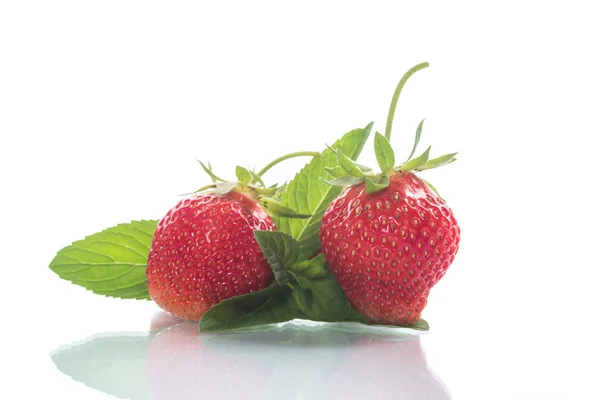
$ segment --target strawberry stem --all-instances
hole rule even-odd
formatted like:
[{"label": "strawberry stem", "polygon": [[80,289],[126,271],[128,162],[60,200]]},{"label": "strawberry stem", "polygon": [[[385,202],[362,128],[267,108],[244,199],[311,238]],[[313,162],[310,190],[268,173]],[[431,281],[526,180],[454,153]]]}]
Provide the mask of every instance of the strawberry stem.
[{"label": "strawberry stem", "polygon": [[257,176],[261,177],[270,169],[281,162],[288,159],[296,157],[305,156],[319,157],[321,154],[318,152],[304,151],[296,152],[285,155],[278,158],[274,160],[268,164],[261,170],[257,174]]},{"label": "strawberry stem", "polygon": [[388,114],[385,133],[385,138],[390,142],[392,126],[396,107],[401,92],[403,87],[408,79],[416,72],[429,66],[429,62],[423,62],[413,67],[406,72],[401,79],[397,86],[393,95]]}]

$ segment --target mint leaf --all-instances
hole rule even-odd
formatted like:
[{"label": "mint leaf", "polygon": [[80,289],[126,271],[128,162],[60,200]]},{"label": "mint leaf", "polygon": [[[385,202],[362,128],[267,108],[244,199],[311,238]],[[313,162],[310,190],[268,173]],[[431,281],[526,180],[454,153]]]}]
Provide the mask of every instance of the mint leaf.
[{"label": "mint leaf", "polygon": [[290,236],[284,233],[276,231],[260,231],[254,231],[255,238],[262,250],[274,274],[276,279],[281,284],[288,283],[289,277],[286,271],[286,265],[290,265],[294,263],[298,260],[299,252],[299,247],[297,242]]},{"label": "mint leaf", "polygon": [[201,331],[210,331],[233,330],[247,328],[252,326],[284,322],[301,316],[290,295],[291,288],[284,285],[273,284],[267,288],[259,291],[226,299],[210,308],[203,316],[199,326]]},{"label": "mint leaf", "polygon": [[60,250],[48,266],[60,277],[100,295],[129,299],[149,299],[146,278],[146,269],[147,259],[157,221],[151,220],[144,220],[118,225],[87,237]]},{"label": "mint leaf", "polygon": [[312,285],[312,281],[318,279],[327,277],[331,273],[324,267],[325,263],[324,255],[322,253],[312,259],[301,261],[287,268],[289,274],[293,279],[292,286],[299,286],[303,289],[310,289]]},{"label": "mint leaf", "polygon": [[[321,156],[313,158],[295,177],[288,185],[282,195],[281,202],[301,214],[313,214],[311,218],[302,220],[298,219],[275,219],[276,224],[279,230],[288,234],[300,242],[301,254],[303,258],[307,258],[314,254],[320,247],[318,235],[322,215],[332,200],[340,194],[342,188],[332,186],[321,180],[330,178],[329,174],[325,168],[334,168],[338,166],[337,154],[333,150],[325,149]],[[331,146],[334,149],[338,149],[354,161],[358,158],[371,131],[373,123],[362,129],[357,129],[349,132]]]},{"label": "mint leaf", "polygon": [[243,185],[248,185],[252,180],[252,176],[250,172],[247,169],[240,166],[236,166],[236,176],[239,182]]},{"label": "mint leaf", "polygon": [[421,318],[421,319],[412,325],[407,328],[418,330],[421,331],[429,331],[430,327],[427,321],[426,320]]},{"label": "mint leaf", "polygon": [[315,281],[307,290],[297,285],[293,287],[293,297],[300,310],[310,319],[318,321],[336,322],[344,320],[350,311],[350,305],[343,291],[333,276]]},{"label": "mint leaf", "polygon": [[332,322],[344,320],[350,314],[350,305],[343,291],[338,283],[327,267],[325,261],[324,254],[320,255],[297,265],[289,267],[289,274],[293,277],[295,282],[291,283],[293,290],[292,294],[297,305],[301,312],[311,319],[321,321],[328,321]]},{"label": "mint leaf", "polygon": [[351,310],[348,316],[344,322],[354,322],[372,326],[391,328],[403,328],[412,329],[420,331],[429,331],[430,327],[426,320],[422,319],[422,318],[413,324],[414,325],[407,326],[387,325],[375,323],[368,320],[363,316],[355,309],[351,307]]},{"label": "mint leaf", "polygon": [[395,157],[394,152],[389,142],[383,135],[378,132],[376,132],[374,141],[375,153],[378,164],[382,172],[388,172],[392,170],[394,166],[395,161]]}]

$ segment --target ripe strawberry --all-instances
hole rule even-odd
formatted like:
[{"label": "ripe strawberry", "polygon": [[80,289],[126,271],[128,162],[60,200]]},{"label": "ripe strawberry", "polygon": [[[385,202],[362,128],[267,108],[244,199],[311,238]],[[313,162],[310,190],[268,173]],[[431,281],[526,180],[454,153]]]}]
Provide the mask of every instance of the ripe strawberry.
[{"label": "ripe strawberry", "polygon": [[399,325],[410,325],[419,320],[421,312],[425,306],[430,289],[445,273],[452,262],[458,249],[460,231],[453,213],[443,200],[422,181],[411,172],[397,172],[392,175],[388,188],[367,195],[365,183],[350,186],[329,206],[323,217],[320,234],[323,251],[332,271],[353,306],[369,320],[380,323]]},{"label": "ripe strawberry", "polygon": [[413,149],[406,161],[395,167],[395,154],[389,142],[394,112],[402,88],[410,76],[429,65],[423,62],[409,70],[400,81],[393,96],[384,136],[379,133],[375,134],[375,155],[382,172],[377,174],[369,168],[354,163],[341,152],[337,151],[339,167],[328,170],[335,179],[329,182],[333,185],[344,186],[350,185],[339,197],[330,204],[323,217],[320,232],[321,246],[331,270],[353,306],[366,318],[377,323],[408,326],[418,321],[431,289],[446,272],[456,255],[460,238],[460,230],[451,210],[431,186],[411,172],[435,168],[454,162],[456,153],[429,159],[430,147],[418,157],[412,158],[420,139],[423,122],[417,128]]},{"label": "ripe strawberry", "polygon": [[154,234],[146,270],[149,295],[160,307],[178,317],[189,320],[199,321],[204,313],[214,305],[225,299],[264,289],[273,282],[273,272],[253,234],[255,230],[276,230],[272,217],[306,218],[311,216],[299,214],[281,204],[270,196],[277,196],[279,188],[266,188],[261,178],[266,171],[281,161],[298,156],[315,156],[319,154],[314,152],[296,152],[279,158],[270,163],[258,173],[251,172],[240,166],[236,167],[237,182],[228,182],[214,174],[211,167],[200,163],[205,172],[211,177],[213,184],[200,188],[196,193],[211,189],[213,193],[199,194],[182,200],[159,222]]},{"label": "ripe strawberry", "polygon": [[273,221],[254,199],[235,191],[224,194],[203,194],[182,200],[160,221],[155,232],[149,256],[147,271],[148,290],[151,297],[160,307],[178,317],[198,321],[209,308],[226,298],[259,290],[268,286],[273,281],[273,274],[253,234],[253,230],[275,230]]}]

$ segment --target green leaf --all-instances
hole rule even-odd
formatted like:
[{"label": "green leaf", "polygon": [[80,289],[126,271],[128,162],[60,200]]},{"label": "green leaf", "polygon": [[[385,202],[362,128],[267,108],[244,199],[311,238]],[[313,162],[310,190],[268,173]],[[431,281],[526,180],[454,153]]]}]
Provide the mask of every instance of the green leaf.
[{"label": "green leaf", "polygon": [[91,235],[60,250],[48,266],[60,277],[100,295],[130,299],[149,299],[146,278],[146,268],[148,255],[158,220],[143,220],[115,226],[98,233]]},{"label": "green leaf", "polygon": [[414,144],[411,152],[408,158],[407,157],[407,162],[411,159],[415,152],[420,140],[424,119],[419,123],[419,124],[416,131]]},{"label": "green leaf", "polygon": [[221,183],[217,183],[213,193],[217,194],[224,195],[228,193],[238,186],[240,182],[225,182]]},{"label": "green leaf", "polygon": [[424,165],[416,169],[419,170],[424,170],[431,169],[443,166],[451,163],[457,160],[454,157],[459,153],[450,153],[452,154],[448,154],[432,159],[428,160]]},{"label": "green leaf", "polygon": [[378,191],[384,189],[389,186],[390,179],[387,173],[383,173],[375,176],[370,176],[366,177],[366,193],[370,194]]},{"label": "green leaf", "polygon": [[280,189],[281,188],[273,188],[257,187],[253,187],[253,188],[256,192],[257,193],[262,196],[275,196]]},{"label": "green leaf", "polygon": [[302,316],[293,301],[291,294],[291,288],[285,285],[273,284],[267,288],[259,291],[239,296],[232,297],[222,301],[211,308],[203,315],[199,325],[201,332],[244,329],[252,326],[284,322]]},{"label": "green leaf", "polygon": [[[301,254],[306,258],[314,254],[320,247],[318,235],[322,215],[328,206],[341,192],[342,188],[332,186],[320,180],[330,178],[326,168],[338,167],[337,156],[334,151],[328,149],[322,152],[322,156],[313,158],[295,177],[287,186],[286,190],[282,194],[281,203],[303,214],[312,214],[312,217],[304,220],[296,219],[276,219],[277,228],[281,231],[287,233],[300,242]],[[356,129],[346,134],[332,145],[332,149],[338,149],[355,161],[360,154],[372,128],[372,123],[363,129]]]},{"label": "green leaf", "polygon": [[325,262],[325,258],[322,253],[310,260],[306,260],[288,268],[290,274],[293,278],[291,284],[293,288],[293,297],[299,309],[309,318],[313,320],[324,321],[342,321],[349,315],[350,309],[349,303],[343,291],[338,283],[327,267]]},{"label": "green leaf", "polygon": [[266,186],[264,182],[260,176],[253,171],[249,171],[252,177],[252,182],[258,182],[256,183],[262,187],[260,188],[265,188]]},{"label": "green leaf", "polygon": [[310,214],[301,214],[284,205],[272,198],[266,197],[260,197],[259,201],[263,208],[269,215],[273,217],[288,218],[309,218],[313,216]]},{"label": "green leaf", "polygon": [[445,202],[445,201],[441,196],[435,187],[430,183],[421,177],[418,178],[425,183],[440,199]]},{"label": "green leaf", "polygon": [[325,167],[325,169],[329,175],[330,175],[334,178],[338,178],[342,177],[347,176],[346,172],[340,165],[333,167]]},{"label": "green leaf", "polygon": [[225,180],[217,176],[212,172],[212,168],[210,164],[210,162],[208,167],[201,162],[202,161],[197,160],[200,164],[203,169],[210,177],[213,183],[217,183],[218,181],[222,182],[226,182]]},{"label": "green leaf", "polygon": [[184,196],[186,196],[194,194],[205,191],[209,189],[213,189],[217,187],[217,186],[218,185],[213,183],[202,187],[198,189],[191,193],[184,194]]},{"label": "green leaf", "polygon": [[313,281],[309,289],[305,289],[298,285],[293,285],[293,297],[300,311],[312,320],[321,321],[335,322],[344,320],[350,312],[350,305],[343,291],[333,276]]},{"label": "green leaf", "polygon": [[403,328],[412,329],[420,331],[427,331],[430,329],[429,325],[426,320],[422,319],[422,318],[413,324],[409,326],[387,325],[375,323],[368,320],[363,316],[355,309],[351,307],[351,311],[345,320],[345,322],[354,322],[372,326],[391,328]]},{"label": "green leaf", "polygon": [[287,267],[289,271],[300,285],[305,289],[311,285],[304,280],[310,280],[323,278],[331,274],[326,266],[324,253],[321,253],[316,256],[308,260],[304,260],[297,262]]},{"label": "green leaf", "polygon": [[428,147],[426,151],[418,157],[411,160],[404,164],[400,169],[400,171],[411,171],[417,169],[422,166],[425,165],[428,160],[431,147],[432,146]]},{"label": "green leaf", "polygon": [[408,328],[421,331],[429,331],[430,329],[430,327],[427,321],[423,319],[420,319],[420,320],[409,326]]},{"label": "green leaf", "polygon": [[378,164],[382,172],[388,172],[392,170],[394,166],[395,162],[395,157],[394,152],[389,142],[383,135],[378,132],[376,132],[374,141],[375,153]]},{"label": "green leaf", "polygon": [[343,153],[338,150],[336,152],[339,164],[344,171],[349,175],[355,177],[365,177],[365,172],[364,167],[362,168],[358,165],[352,160]]},{"label": "green leaf", "polygon": [[298,260],[299,254],[299,245],[292,237],[284,233],[277,231],[260,231],[254,231],[255,238],[262,250],[270,266],[274,273],[276,280],[281,284],[285,284],[290,280],[286,270],[286,266],[294,263]]},{"label": "green leaf", "polygon": [[322,180],[325,182],[330,185],[344,188],[342,187],[350,186],[363,182],[365,179],[365,177],[357,177],[351,176],[345,175],[347,176],[340,177],[332,180],[326,181],[328,180]]},{"label": "green leaf", "polygon": [[251,182],[252,178],[251,174],[247,169],[240,166],[236,166],[236,176],[239,182],[243,185],[247,185]]}]

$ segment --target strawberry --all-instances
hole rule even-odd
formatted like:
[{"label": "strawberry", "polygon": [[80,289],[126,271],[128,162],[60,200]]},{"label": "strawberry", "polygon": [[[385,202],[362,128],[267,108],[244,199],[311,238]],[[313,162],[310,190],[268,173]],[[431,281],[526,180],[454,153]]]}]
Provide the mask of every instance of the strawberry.
[{"label": "strawberry", "polygon": [[253,230],[274,230],[275,226],[270,216],[252,199],[240,193],[233,191],[225,195],[215,194],[203,194],[182,200],[160,221],[155,232],[148,260],[147,275],[149,295],[160,307],[178,317],[197,321],[210,307],[226,298],[263,289],[271,283],[273,274],[253,234]]},{"label": "strawberry", "polygon": [[400,81],[393,98],[385,136],[375,133],[375,151],[377,160],[382,172],[375,174],[371,169],[354,163],[338,150],[339,168],[331,169],[330,173],[336,178],[328,183],[343,186],[351,185],[330,204],[323,216],[320,232],[321,245],[330,268],[351,304],[362,316],[375,323],[409,326],[418,321],[426,304],[430,290],[444,275],[453,261],[459,247],[460,231],[452,211],[431,185],[418,178],[413,172],[438,167],[455,161],[456,152],[429,160],[430,147],[420,156],[412,158],[420,138],[423,122],[418,126],[413,149],[407,161],[395,167],[395,155],[389,143],[394,110],[402,87],[411,74],[429,65],[425,62],[409,70]]},{"label": "strawberry", "polygon": [[268,196],[276,195],[277,189],[265,188],[260,175],[277,162],[292,156],[314,154],[305,151],[282,157],[270,164],[257,174],[240,167],[235,170],[240,182],[227,182],[213,174],[211,168],[201,164],[204,169],[211,177],[214,183],[199,190],[214,189],[214,193],[197,194],[179,201],[159,222],[154,234],[148,258],[146,273],[149,295],[160,307],[178,317],[189,320],[198,321],[207,310],[224,299],[261,290],[270,285],[273,280],[273,273],[253,234],[255,230],[276,230],[275,225],[270,215],[305,218],[309,216],[297,214]]},{"label": "strawberry", "polygon": [[390,178],[389,186],[382,190],[368,194],[364,183],[349,187],[332,203],[324,214],[320,231],[320,237],[324,253],[332,271],[353,306],[364,316],[373,322],[406,326],[419,320],[421,312],[426,305],[429,292],[445,273],[452,262],[458,249],[460,231],[453,213],[441,198],[412,172],[396,172]]}]

